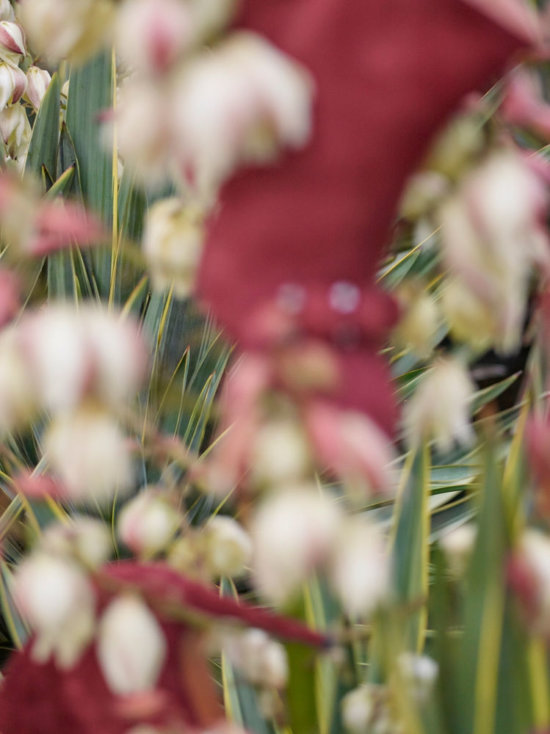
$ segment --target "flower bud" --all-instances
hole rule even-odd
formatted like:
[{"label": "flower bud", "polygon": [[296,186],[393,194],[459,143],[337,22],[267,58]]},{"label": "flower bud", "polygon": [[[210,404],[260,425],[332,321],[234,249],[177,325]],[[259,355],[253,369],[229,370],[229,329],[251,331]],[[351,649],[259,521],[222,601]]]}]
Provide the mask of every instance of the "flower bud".
[{"label": "flower bud", "polygon": [[283,689],[286,685],[288,677],[288,663],[285,649],[281,644],[271,640],[263,630],[252,629],[242,633],[230,635],[224,645],[224,650],[230,661],[251,684],[268,688]]},{"label": "flower bud", "polygon": [[9,104],[17,102],[22,96],[25,91],[27,84],[27,79],[24,72],[15,66],[4,62],[0,64],[0,109],[4,108]]},{"label": "flower bud", "polygon": [[17,161],[18,167],[21,171],[26,160],[31,137],[31,127],[24,108],[19,104],[15,104],[5,108],[0,111],[0,134],[6,147],[7,153],[12,160]]},{"label": "flower bud", "polygon": [[388,695],[386,687],[369,684],[359,686],[345,695],[341,702],[344,727],[349,734],[363,734],[368,731],[378,734],[390,734],[394,729],[386,726],[387,719]]},{"label": "flower bud", "polygon": [[477,532],[476,526],[471,523],[467,523],[455,528],[441,536],[440,543],[443,550],[446,556],[450,571],[455,577],[459,577],[463,575],[465,571],[473,550]]},{"label": "flower bud", "polygon": [[509,583],[518,596],[527,617],[536,633],[546,636],[550,635],[550,538],[543,532],[533,529],[527,529],[522,536],[520,543],[509,563],[508,572]]},{"label": "flower bud", "polygon": [[210,519],[203,529],[206,563],[213,577],[227,577],[231,578],[241,576],[250,562],[252,554],[252,543],[250,538],[241,526],[233,518],[218,515]]},{"label": "flower bud", "polygon": [[175,297],[187,298],[193,290],[204,239],[204,227],[202,219],[198,212],[184,207],[178,198],[169,198],[155,203],[149,210],[147,214],[143,239],[143,249],[151,275],[153,286],[159,290],[167,290],[173,286]]},{"label": "flower bud", "polygon": [[167,548],[181,526],[182,518],[163,491],[157,488],[148,488],[140,493],[126,504],[120,514],[117,527],[119,537],[134,553],[142,555],[153,555]]},{"label": "flower bud", "polygon": [[390,588],[391,565],[387,548],[378,528],[364,517],[358,516],[347,521],[342,527],[338,538],[334,546],[329,575],[332,586],[346,613],[350,618],[367,617],[388,597]]},{"label": "flower bud", "polygon": [[253,560],[253,572],[256,586],[263,596],[277,605],[281,605],[288,601],[312,572],[326,561],[337,537],[341,514],[335,502],[314,487],[300,486],[285,489],[270,497],[260,506],[252,522],[251,533],[254,551]]},{"label": "flower bud", "polygon": [[22,28],[17,23],[6,20],[0,21],[0,60],[6,62],[16,65],[19,63],[21,57],[26,54],[25,42]]},{"label": "flower bud", "polygon": [[492,343],[502,352],[503,341],[499,333],[498,320],[494,313],[489,306],[476,296],[458,277],[447,277],[441,292],[441,306],[443,314],[452,335],[457,340],[472,345],[475,349],[484,350]]},{"label": "flower bud", "polygon": [[43,453],[53,472],[58,475],[66,489],[69,498],[74,502],[103,505],[112,500],[115,494],[124,495],[130,490],[134,480],[134,476],[129,442],[120,429],[117,421],[107,413],[92,406],[84,406],[72,413],[65,413],[55,417],[47,430],[43,440]]},{"label": "flower bud", "polygon": [[69,523],[50,525],[41,536],[40,543],[40,548],[52,554],[63,555],[72,555],[79,561],[92,568],[98,567],[105,563],[110,558],[113,549],[111,537],[107,526],[102,522],[86,516],[73,516]]},{"label": "flower bud", "polygon": [[429,657],[424,655],[417,655],[409,652],[405,652],[400,655],[398,659],[399,672],[403,680],[408,686],[410,694],[414,701],[420,704],[425,703],[430,696],[432,692],[439,673],[439,667],[436,661]]},{"label": "flower bud", "polygon": [[397,294],[403,308],[403,314],[394,332],[394,337],[398,345],[410,350],[421,359],[428,359],[431,355],[435,345],[439,321],[439,313],[433,297],[423,289],[421,284],[411,284],[401,287]]},{"label": "flower bud", "polygon": [[281,418],[265,422],[257,432],[252,450],[251,463],[251,478],[257,483],[263,485],[283,484],[287,482],[298,481],[306,476],[311,465],[310,450],[305,434],[296,419],[286,418]]},{"label": "flower bud", "polygon": [[58,664],[63,667],[72,667],[76,662],[93,636],[95,601],[93,589],[84,573],[75,562],[65,558],[60,558],[44,553],[35,553],[26,559],[17,569],[14,580],[14,600],[19,610],[36,633],[33,656],[39,662],[44,662],[53,654]]},{"label": "flower bud", "polygon": [[124,696],[144,692],[155,687],[167,655],[167,646],[163,632],[156,618],[145,603],[137,596],[117,596],[105,610],[100,620],[97,644],[98,661],[108,686],[115,695]]},{"label": "flower bud", "polygon": [[433,438],[439,451],[446,452],[452,449],[454,441],[465,444],[470,443],[473,438],[473,432],[469,418],[469,411],[474,392],[474,387],[465,368],[457,361],[449,358],[441,358],[426,372],[416,392],[405,407],[404,414],[405,426],[408,437],[409,444],[413,445],[420,440]]},{"label": "flower bud", "polygon": [[48,71],[33,65],[27,71],[26,77],[27,81],[26,97],[36,111],[39,109],[45,94],[51,81],[51,76]]}]

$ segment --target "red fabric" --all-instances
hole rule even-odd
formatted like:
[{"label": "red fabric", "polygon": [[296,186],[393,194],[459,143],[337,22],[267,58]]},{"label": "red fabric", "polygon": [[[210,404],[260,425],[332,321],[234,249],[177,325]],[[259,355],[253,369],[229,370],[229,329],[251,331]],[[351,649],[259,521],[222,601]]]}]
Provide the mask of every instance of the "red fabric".
[{"label": "red fabric", "polygon": [[[68,671],[61,671],[52,660],[40,666],[32,660],[29,645],[12,657],[5,671],[6,677],[0,690],[0,733],[5,734],[119,734],[126,734],[131,727],[139,723],[164,724],[174,722],[181,726],[191,726],[194,722],[194,703],[188,697],[179,676],[179,644],[183,629],[182,625],[166,625],[162,626],[167,640],[168,658],[159,682],[162,694],[160,710],[136,719],[124,713],[123,700],[113,695],[107,686],[98,664],[94,646],[90,646],[75,668]],[[217,715],[204,724],[210,725],[221,717]],[[209,688],[214,684],[207,678],[203,683]]]},{"label": "red fabric", "polygon": [[230,597],[221,597],[218,590],[188,578],[163,563],[147,563],[119,562],[105,567],[105,574],[120,587],[138,588],[145,597],[153,603],[176,605],[195,613],[219,620],[233,620],[253,627],[260,628],[271,634],[285,639],[315,646],[324,646],[327,642],[327,638],[293,619],[275,613],[265,608],[244,604]]},{"label": "red fabric", "polygon": [[[309,69],[316,83],[314,135],[304,151],[283,156],[275,166],[241,171],[222,190],[219,210],[212,222],[199,277],[199,294],[228,332],[245,348],[250,347],[249,317],[275,298],[281,284],[302,284],[307,290],[327,288],[336,281],[348,281],[368,290],[372,289],[380,257],[389,238],[396,207],[406,178],[421,161],[430,139],[468,91],[486,88],[496,79],[515,52],[529,44],[521,27],[516,35],[461,0],[246,0],[238,25],[261,33]],[[371,413],[371,400],[358,392],[351,400],[353,406]],[[371,353],[375,346],[357,346],[358,354]],[[364,363],[364,379],[369,381],[368,364]],[[516,22],[512,14],[508,14],[508,26]],[[348,355],[335,345],[345,361]],[[343,402],[343,394],[337,394],[336,402]]]},{"label": "red fabric", "polygon": [[[104,567],[99,582],[100,608],[104,607],[113,595],[125,589],[137,590],[158,614],[167,642],[167,658],[153,696],[134,701],[114,696],[108,688],[96,659],[95,646],[91,645],[75,667],[68,671],[61,671],[52,660],[40,666],[33,661],[30,653],[32,641],[21,651],[12,656],[5,671],[5,678],[0,687],[0,733],[6,734],[125,734],[136,723],[150,723],[191,732],[203,731],[223,719],[223,714],[203,649],[203,623],[232,620],[263,629],[277,636],[315,646],[325,645],[326,638],[296,621],[257,607],[242,604],[231,598],[220,597],[217,591],[187,578],[163,563],[141,564],[129,561],[109,564]],[[181,611],[182,621],[169,621],[158,610],[166,604]]]}]

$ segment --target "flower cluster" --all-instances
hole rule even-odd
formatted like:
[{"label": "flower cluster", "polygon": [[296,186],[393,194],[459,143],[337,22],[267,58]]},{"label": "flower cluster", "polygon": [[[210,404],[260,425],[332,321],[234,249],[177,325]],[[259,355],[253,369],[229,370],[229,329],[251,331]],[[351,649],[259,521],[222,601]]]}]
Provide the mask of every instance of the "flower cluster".
[{"label": "flower cluster", "polygon": [[35,65],[26,63],[28,56],[23,28],[16,20],[12,4],[5,0],[0,8],[0,132],[4,145],[4,157],[15,162],[17,168],[22,171],[24,169],[31,136],[31,128],[24,102],[28,102],[34,111],[38,110],[51,79],[48,71]]},{"label": "flower cluster", "polygon": [[[54,486],[53,494],[79,503],[103,504],[111,500],[116,492],[126,493],[133,485],[131,446],[119,424],[118,416],[140,387],[147,366],[147,354],[143,340],[135,324],[97,306],[83,305],[78,312],[66,305],[50,305],[34,312],[28,311],[18,323],[6,326],[0,334],[2,345],[0,399],[5,408],[2,415],[2,430],[4,438],[48,410],[51,420],[42,438],[43,459],[59,483]],[[36,484],[27,478],[21,486],[29,494],[53,491],[51,486],[40,481]]]}]

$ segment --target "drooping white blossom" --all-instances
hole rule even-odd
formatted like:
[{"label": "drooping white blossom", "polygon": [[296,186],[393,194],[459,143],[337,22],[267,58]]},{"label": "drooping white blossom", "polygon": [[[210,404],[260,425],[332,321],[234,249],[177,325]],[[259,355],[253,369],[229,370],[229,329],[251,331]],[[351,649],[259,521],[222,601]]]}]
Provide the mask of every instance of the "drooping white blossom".
[{"label": "drooping white blossom", "polygon": [[385,601],[390,597],[391,561],[385,541],[378,527],[364,516],[349,518],[341,527],[340,533],[334,545],[330,566],[329,577],[332,586],[345,611],[351,618],[368,617]]},{"label": "drooping white blossom", "polygon": [[94,632],[95,604],[95,597],[93,589],[86,575],[76,563],[68,558],[43,552],[38,552],[30,556],[18,566],[14,579],[14,598],[18,609],[31,626],[36,635],[32,653],[37,662],[45,662],[52,654],[59,666],[69,668],[73,666],[91,640]]},{"label": "drooping white blossom", "polygon": [[245,571],[250,562],[252,554],[252,542],[249,535],[240,524],[231,517],[216,515],[208,520],[202,531],[204,546],[205,561],[209,571],[215,577],[227,577],[231,578],[241,576]]},{"label": "drooping white blossom", "polygon": [[0,60],[12,64],[16,66],[26,53],[25,40],[23,31],[21,27],[18,23],[7,20],[0,20]]},{"label": "drooping white blossom", "polygon": [[193,33],[192,18],[189,3],[179,0],[124,0],[118,9],[115,30],[116,49],[121,58],[129,67],[142,73],[162,73],[168,71],[193,41]]},{"label": "drooping white blossom", "polygon": [[25,95],[35,110],[39,109],[45,94],[51,81],[51,76],[48,71],[37,66],[33,65],[26,71],[27,85]]},{"label": "drooping white blossom", "polygon": [[302,428],[297,421],[291,418],[277,418],[263,422],[257,431],[252,448],[251,463],[251,478],[260,485],[277,485],[300,480],[305,478],[311,466],[311,454],[307,439]]},{"label": "drooping white blossom", "polygon": [[226,635],[223,648],[230,661],[251,684],[258,686],[280,689],[285,687],[288,677],[288,662],[285,649],[281,644],[271,639],[264,631],[257,629],[251,629],[244,632]]},{"label": "drooping white blossom", "polygon": [[59,477],[68,496],[72,501],[89,505],[103,505],[111,500],[116,495],[122,496],[128,493],[134,483],[134,476],[130,444],[116,420],[108,413],[94,405],[84,405],[78,410],[57,415],[46,430],[42,444],[44,458],[55,475]]},{"label": "drooping white blossom", "polygon": [[125,505],[119,516],[117,529],[120,539],[133,551],[138,554],[151,555],[167,548],[181,526],[182,518],[177,510],[159,488],[150,487],[142,491]]},{"label": "drooping white blossom", "polygon": [[280,147],[301,148],[309,138],[311,130],[312,81],[304,70],[279,51],[253,34],[237,33],[210,54],[199,57],[184,69],[175,98],[179,148],[183,171],[189,171],[189,183],[208,202],[221,183],[241,164],[264,163],[274,158]]},{"label": "drooping white blossom", "polygon": [[109,37],[114,13],[114,7],[110,0],[21,0],[19,3],[18,16],[28,36],[31,47],[36,54],[43,56],[53,63],[68,58],[73,61],[84,61],[105,43]]},{"label": "drooping white blossom", "polygon": [[18,170],[23,171],[27,156],[31,138],[31,127],[25,109],[21,104],[17,103],[6,107],[0,111],[0,134],[5,145],[8,156],[17,163]]},{"label": "drooping white blossom", "polygon": [[154,288],[161,291],[172,288],[176,297],[185,298],[192,294],[194,286],[205,235],[203,216],[195,207],[185,206],[180,199],[173,197],[156,202],[150,207],[146,217],[143,239],[143,249]]},{"label": "drooping white blossom", "polygon": [[473,440],[473,430],[470,423],[470,408],[474,392],[474,386],[466,370],[455,358],[439,358],[425,374],[415,393],[404,408],[404,422],[408,440],[411,445],[423,439],[433,439],[438,449],[442,452],[449,451],[455,442],[467,444]]},{"label": "drooping white blossom", "polygon": [[147,362],[146,348],[136,324],[129,320],[124,321],[116,314],[92,305],[83,305],[77,310],[64,304],[47,306],[39,311],[29,313],[22,322],[20,332],[21,342],[40,397],[45,407],[55,412],[76,408],[85,397],[90,395],[110,407],[120,408],[137,392],[144,376]]},{"label": "drooping white blossom", "polygon": [[446,200],[439,212],[443,258],[452,275],[462,283],[463,287],[491,311],[495,320],[493,327],[495,346],[503,352],[513,351],[519,343],[526,308],[528,281],[531,269],[534,263],[548,267],[548,244],[542,221],[546,203],[546,195],[543,183],[516,152],[503,149],[493,153],[462,181],[455,194]]},{"label": "drooping white blossom", "polygon": [[18,67],[6,62],[0,62],[0,109],[4,108],[9,104],[17,102],[23,95],[27,86],[27,78],[22,70]]},{"label": "drooping white blossom", "polygon": [[97,654],[99,663],[107,684],[115,695],[129,695],[147,691],[155,687],[167,654],[167,646],[164,634],[156,618],[149,608],[139,597],[131,595],[120,595],[109,604],[100,618],[97,642]]},{"label": "drooping white blossom", "polygon": [[267,498],[259,507],[252,521],[251,530],[253,545],[253,556],[252,565],[255,584],[262,596],[276,604],[281,605],[288,601],[310,574],[325,563],[336,541],[341,517],[339,509],[333,500],[314,487],[300,486],[286,488]]}]

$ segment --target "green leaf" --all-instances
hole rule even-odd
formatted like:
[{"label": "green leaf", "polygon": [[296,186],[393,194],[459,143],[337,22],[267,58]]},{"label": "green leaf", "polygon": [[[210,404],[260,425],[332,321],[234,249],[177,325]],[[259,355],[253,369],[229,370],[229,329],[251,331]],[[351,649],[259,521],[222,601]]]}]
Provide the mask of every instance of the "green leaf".
[{"label": "green leaf", "polygon": [[52,182],[57,178],[57,164],[60,129],[60,92],[61,84],[58,73],[55,73],[47,90],[37,115],[33,128],[26,165],[26,172],[34,173],[37,177],[41,175],[43,167]]},{"label": "green leaf", "polygon": [[488,447],[482,484],[481,501],[477,539],[467,578],[465,609],[465,629],[462,641],[456,708],[462,712],[457,724],[460,734],[492,734],[495,730],[499,664],[505,604],[505,572],[506,532],[502,493],[502,475],[493,449]]},{"label": "green leaf", "polygon": [[476,392],[473,398],[472,405],[472,412],[475,413],[483,407],[494,400],[504,392],[517,380],[521,373],[518,372],[488,387]]},{"label": "green leaf", "polygon": [[[430,467],[429,450],[426,444],[417,449],[409,461],[410,467],[404,488],[395,508],[394,566],[395,590],[397,597],[405,606],[412,603],[414,607],[427,596],[428,588],[429,534],[430,529],[428,504]],[[403,628],[405,646],[414,651],[422,651],[426,628],[426,610],[423,605],[408,615],[406,623]]]},{"label": "green leaf", "polygon": [[288,643],[286,646],[289,665],[289,684],[287,693],[288,701],[288,711],[291,729],[294,734],[319,734],[319,728],[317,722],[317,710],[315,688],[315,663],[314,656],[311,650],[297,643]]},{"label": "green leaf", "polygon": [[[89,206],[109,225],[113,220],[113,160],[111,155],[107,155],[101,143],[99,122],[100,114],[112,106],[113,71],[112,54],[105,51],[93,59],[84,66],[71,70],[66,119],[68,132],[73,143],[79,167],[80,182],[85,203]],[[110,287],[111,263],[110,251],[103,249],[93,250],[90,257],[93,264],[95,277],[102,295],[108,295]]]}]

